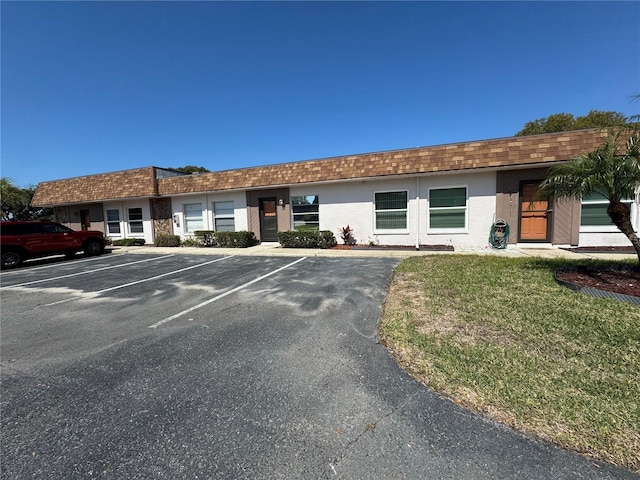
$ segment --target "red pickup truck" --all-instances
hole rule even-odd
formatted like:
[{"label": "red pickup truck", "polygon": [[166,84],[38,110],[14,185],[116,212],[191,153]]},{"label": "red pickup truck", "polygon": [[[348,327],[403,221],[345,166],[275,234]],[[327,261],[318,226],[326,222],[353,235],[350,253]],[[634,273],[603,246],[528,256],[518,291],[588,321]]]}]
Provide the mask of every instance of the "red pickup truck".
[{"label": "red pickup truck", "polygon": [[87,255],[97,255],[102,254],[108,242],[101,231],[75,231],[58,223],[47,221],[1,221],[0,226],[0,252],[2,268],[11,268],[20,265],[25,259],[56,254],[64,254],[69,257],[73,257],[78,251],[82,251]]}]

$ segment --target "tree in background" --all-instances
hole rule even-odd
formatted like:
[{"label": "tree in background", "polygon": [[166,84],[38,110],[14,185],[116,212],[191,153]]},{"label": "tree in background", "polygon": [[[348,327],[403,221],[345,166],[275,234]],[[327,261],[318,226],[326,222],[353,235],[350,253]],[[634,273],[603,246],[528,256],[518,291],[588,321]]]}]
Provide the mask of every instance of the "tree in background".
[{"label": "tree in background", "polygon": [[[629,124],[631,124],[636,128],[640,127],[639,123],[637,122],[640,122],[640,114],[636,114],[631,116],[627,118],[627,120]],[[631,101],[636,101],[640,100],[640,94],[636,94],[631,97]]]},{"label": "tree in background", "polygon": [[590,128],[607,127],[613,127],[623,125],[627,123],[627,119],[622,113],[610,111],[606,111],[592,110],[586,115],[574,118],[572,114],[563,113],[553,114],[545,118],[538,119],[525,124],[524,128],[515,135],[519,136],[532,135]]},{"label": "tree in background", "polygon": [[31,200],[35,191],[34,187],[22,188],[15,186],[13,180],[3,176],[0,180],[0,193],[1,215],[1,220],[31,220],[49,217],[52,215],[52,210],[48,208],[36,208],[31,206]]},{"label": "tree in background", "polygon": [[630,207],[621,200],[635,198],[636,190],[640,185],[640,134],[636,129],[622,146],[623,139],[629,135],[629,130],[611,131],[607,140],[597,149],[551,168],[547,177],[540,185],[535,197],[548,198],[550,202],[560,198],[572,197],[579,199],[594,193],[602,195],[608,199],[607,214],[619,230],[631,241],[640,262],[640,241],[632,226]]},{"label": "tree in background", "polygon": [[169,167],[169,169],[177,171],[188,174],[199,173],[206,173],[211,171],[209,170],[204,167],[193,166],[191,165],[187,165],[187,166],[175,168]]}]

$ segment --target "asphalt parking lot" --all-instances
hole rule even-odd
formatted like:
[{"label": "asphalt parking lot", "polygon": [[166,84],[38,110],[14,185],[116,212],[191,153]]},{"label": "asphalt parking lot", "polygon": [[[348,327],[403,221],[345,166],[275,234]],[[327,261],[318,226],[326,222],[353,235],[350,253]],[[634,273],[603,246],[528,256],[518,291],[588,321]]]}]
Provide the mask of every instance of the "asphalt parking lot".
[{"label": "asphalt parking lot", "polygon": [[390,276],[398,258],[249,257],[214,255],[152,255],[108,254],[99,257],[36,263],[1,274],[0,357],[2,368],[2,478],[277,479],[430,479],[639,478],[631,473],[599,463],[514,432],[443,399],[405,374],[377,340],[377,326]]}]

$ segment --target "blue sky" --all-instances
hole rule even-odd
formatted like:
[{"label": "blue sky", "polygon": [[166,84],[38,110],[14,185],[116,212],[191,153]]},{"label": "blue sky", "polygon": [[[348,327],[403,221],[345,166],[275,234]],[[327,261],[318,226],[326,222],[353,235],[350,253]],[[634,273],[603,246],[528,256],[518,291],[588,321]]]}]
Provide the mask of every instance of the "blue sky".
[{"label": "blue sky", "polygon": [[24,187],[48,180],[147,166],[173,167],[195,165],[217,170],[429,145],[512,136],[528,121],[562,112],[583,115],[592,109],[617,111],[627,115],[640,113],[640,102],[630,102],[630,96],[640,93],[640,41],[638,35],[639,2],[79,2],[2,2],[1,7],[1,175]]}]

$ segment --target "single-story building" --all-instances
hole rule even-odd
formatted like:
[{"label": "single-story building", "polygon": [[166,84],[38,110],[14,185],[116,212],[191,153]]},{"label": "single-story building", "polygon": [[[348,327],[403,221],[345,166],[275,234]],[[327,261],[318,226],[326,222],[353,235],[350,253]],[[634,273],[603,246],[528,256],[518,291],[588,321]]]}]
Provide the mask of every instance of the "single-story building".
[{"label": "single-story building", "polygon": [[[487,246],[491,227],[498,218],[506,221],[510,228],[509,244],[560,246],[608,246],[629,245],[628,240],[610,221],[606,213],[607,200],[596,197],[560,201],[551,206],[545,201],[531,202],[534,193],[551,166],[595,149],[604,142],[608,134],[607,129],[588,129],[540,135],[503,138],[362,154],[189,175],[163,168],[151,167],[43,182],[37,186],[32,202],[36,207],[53,207],[56,220],[73,228],[102,230],[110,239],[141,238],[151,244],[158,233],[171,233],[187,239],[198,230],[233,231],[250,230],[263,242],[276,242],[278,232],[304,227],[332,231],[338,238],[338,228],[350,225],[358,243],[402,246],[443,245],[464,248]],[[630,200],[633,226],[638,229],[640,212],[638,195]]]}]

